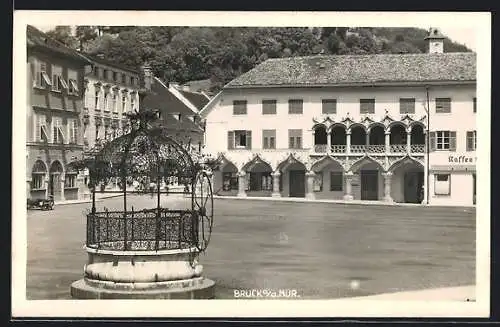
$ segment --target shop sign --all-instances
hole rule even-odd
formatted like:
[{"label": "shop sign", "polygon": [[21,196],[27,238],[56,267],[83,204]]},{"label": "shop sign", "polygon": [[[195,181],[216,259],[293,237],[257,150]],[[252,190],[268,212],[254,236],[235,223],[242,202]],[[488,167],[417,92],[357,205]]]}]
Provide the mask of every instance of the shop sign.
[{"label": "shop sign", "polygon": [[476,157],[461,155],[452,155],[448,156],[448,163],[453,164],[475,164],[476,160]]}]

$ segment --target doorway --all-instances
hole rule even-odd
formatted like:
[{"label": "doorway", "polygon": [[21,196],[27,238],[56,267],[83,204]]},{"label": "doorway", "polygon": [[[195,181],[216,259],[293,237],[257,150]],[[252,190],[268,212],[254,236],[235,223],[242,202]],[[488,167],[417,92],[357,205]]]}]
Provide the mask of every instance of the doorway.
[{"label": "doorway", "polygon": [[378,178],[379,172],[376,170],[362,170],[360,175],[361,179],[361,200],[378,200]]},{"label": "doorway", "polygon": [[303,170],[290,170],[289,173],[289,197],[305,197],[305,171]]},{"label": "doorway", "polygon": [[422,198],[422,190],[424,179],[424,172],[417,171],[419,172],[406,172],[404,176],[404,199],[405,203],[421,203],[423,199]]}]

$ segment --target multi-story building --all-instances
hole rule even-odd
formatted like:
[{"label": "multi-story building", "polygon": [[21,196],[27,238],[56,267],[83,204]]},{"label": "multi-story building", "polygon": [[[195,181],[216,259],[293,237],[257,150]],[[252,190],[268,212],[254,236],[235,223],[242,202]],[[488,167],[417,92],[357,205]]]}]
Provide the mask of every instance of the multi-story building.
[{"label": "multi-story building", "polygon": [[366,200],[458,205],[471,205],[475,202],[476,94],[476,53],[443,53],[443,36],[435,29],[431,29],[428,38],[430,52],[422,54],[391,54],[300,57],[269,59],[227,84],[200,113],[206,121],[206,151],[220,159],[219,169],[214,174],[214,189],[220,194],[247,196],[303,197],[321,199]]},{"label": "multi-story building", "polygon": [[101,56],[93,56],[86,54],[84,55],[92,62],[92,66],[87,69],[85,76],[83,123],[83,130],[85,149],[89,150],[95,147],[97,144],[111,140],[122,134],[128,127],[128,120],[124,114],[135,110],[139,110],[139,104],[140,74],[139,70],[108,61]]},{"label": "multi-story building", "polygon": [[83,148],[83,138],[80,132],[81,114],[83,106],[83,86],[85,66],[90,64],[87,59],[77,52],[50,38],[45,34],[31,26],[27,26],[27,86],[28,90],[27,105],[27,198],[45,198],[52,195],[55,200],[77,199],[81,193],[82,177],[75,170],[71,169],[71,162],[81,159]]}]

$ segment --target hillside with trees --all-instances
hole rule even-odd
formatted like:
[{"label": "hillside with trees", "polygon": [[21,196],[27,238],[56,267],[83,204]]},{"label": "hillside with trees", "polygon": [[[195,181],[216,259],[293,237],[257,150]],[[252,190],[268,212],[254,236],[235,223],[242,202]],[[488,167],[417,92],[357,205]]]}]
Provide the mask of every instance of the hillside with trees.
[{"label": "hillside with trees", "polygon": [[[335,27],[318,28],[248,27],[182,27],[160,26],[151,27],[141,26],[79,26],[75,28],[68,26],[58,26],[47,34],[71,47],[90,54],[103,54],[108,60],[133,67],[138,67],[145,62],[149,62],[157,76],[166,81],[182,83],[193,80],[211,79],[211,92],[217,92],[224,84],[269,58],[273,58],[322,54],[340,54],[418,53],[427,52],[427,43],[424,39],[427,34],[427,30],[414,28],[357,28]],[[445,52],[465,52],[472,51],[465,46],[445,38],[444,48]]]}]

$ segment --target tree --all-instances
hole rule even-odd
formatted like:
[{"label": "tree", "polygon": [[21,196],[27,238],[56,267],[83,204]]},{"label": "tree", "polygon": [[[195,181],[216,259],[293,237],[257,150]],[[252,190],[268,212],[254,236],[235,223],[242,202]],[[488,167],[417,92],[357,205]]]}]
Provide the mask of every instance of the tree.
[{"label": "tree", "polygon": [[77,48],[76,47],[78,43],[77,39],[73,36],[71,29],[71,26],[57,26],[52,30],[48,31],[46,34],[50,37],[64,44],[69,47],[73,48]]},{"label": "tree", "polygon": [[75,35],[77,39],[79,44],[79,49],[84,50],[87,45],[90,41],[95,40],[98,36],[97,32],[94,26],[77,26],[75,31]]}]

